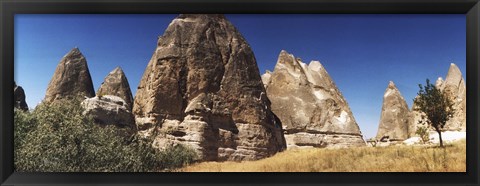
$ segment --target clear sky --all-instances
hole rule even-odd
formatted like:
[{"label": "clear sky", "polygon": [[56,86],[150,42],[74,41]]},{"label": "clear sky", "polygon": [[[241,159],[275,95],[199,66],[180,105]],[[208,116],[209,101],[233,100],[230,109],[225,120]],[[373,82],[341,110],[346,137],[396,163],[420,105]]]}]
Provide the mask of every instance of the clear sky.
[{"label": "clear sky", "polygon": [[[261,74],[268,70],[273,71],[280,50],[285,50],[300,58],[307,64],[312,60],[320,60],[346,99],[365,138],[375,137],[378,128],[384,92],[390,80],[395,82],[410,107],[417,92],[419,83],[425,84],[425,79],[429,77],[433,82],[439,77],[445,78],[451,62],[457,63],[465,79],[466,53],[466,20],[464,14],[440,15],[302,15],[226,15],[243,35],[253,49]],[[28,106],[33,109],[44,97],[49,82],[60,59],[75,46],[79,47],[87,60],[96,91],[107,74],[117,66],[122,67],[129,81],[134,96],[140,80],[156,46],[157,39],[176,15],[163,15],[15,15],[15,81],[25,89]]]}]

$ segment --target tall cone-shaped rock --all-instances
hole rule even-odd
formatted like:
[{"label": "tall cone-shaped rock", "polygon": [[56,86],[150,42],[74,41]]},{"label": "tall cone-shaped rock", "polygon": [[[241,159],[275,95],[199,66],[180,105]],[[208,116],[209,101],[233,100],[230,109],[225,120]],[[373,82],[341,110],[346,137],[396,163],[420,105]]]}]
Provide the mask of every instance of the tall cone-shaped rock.
[{"label": "tall cone-shaped rock", "polygon": [[319,147],[331,147],[364,146],[365,144],[361,132],[347,103],[331,78],[320,62],[314,61],[307,65],[285,51],[281,51],[276,65],[274,71],[263,75],[265,81],[267,94],[271,102],[272,110],[280,119],[284,127],[288,147],[308,146]]},{"label": "tall cone-shaped rock", "polygon": [[[453,117],[448,120],[443,128],[444,131],[466,131],[466,86],[460,70],[454,63],[451,63],[445,80],[440,77],[436,80],[435,86],[447,95],[449,99],[453,102],[453,108],[455,111]],[[412,116],[410,127],[411,129],[409,134],[414,135],[416,129],[418,128],[422,113],[416,111],[412,111]],[[415,103],[412,107],[412,110],[416,107]]]},{"label": "tall cone-shaped rock", "polygon": [[390,140],[397,141],[403,141],[409,137],[409,122],[410,112],[407,104],[400,92],[391,80],[384,94],[383,101],[381,116],[377,133],[376,138],[380,139],[385,136],[388,136]]},{"label": "tall cone-shaped rock", "polygon": [[141,135],[154,137],[154,147],[162,148],[179,143],[193,147],[203,160],[254,160],[269,156],[285,148],[285,142],[279,121],[270,109],[270,102],[266,96],[253,52],[246,41],[232,24],[222,15],[196,15],[180,15],[171,22],[164,34],[158,41],[157,47],[144,73],[135,96],[133,111]]},{"label": "tall cone-shaped rock", "polygon": [[73,98],[77,96],[84,96],[91,97],[95,96],[95,92],[93,88],[93,85],[90,73],[88,68],[86,59],[85,58],[78,48],[74,48],[63,57],[58,65],[50,82],[47,89],[45,98],[43,102],[51,103],[57,100],[64,99],[69,99]]},{"label": "tall cone-shaped rock", "polygon": [[466,131],[466,86],[460,70],[454,63],[451,63],[448,73],[445,79],[440,88],[444,92],[445,92],[450,99],[454,103],[453,108],[455,112],[452,118],[447,121],[444,128],[445,130],[456,131]]},{"label": "tall cone-shaped rock", "polygon": [[97,92],[97,95],[112,95],[117,96],[121,98],[125,101],[127,105],[126,107],[127,107],[130,111],[133,106],[133,98],[129,83],[123,71],[120,67],[117,67],[106,76],[103,83],[101,85]]}]

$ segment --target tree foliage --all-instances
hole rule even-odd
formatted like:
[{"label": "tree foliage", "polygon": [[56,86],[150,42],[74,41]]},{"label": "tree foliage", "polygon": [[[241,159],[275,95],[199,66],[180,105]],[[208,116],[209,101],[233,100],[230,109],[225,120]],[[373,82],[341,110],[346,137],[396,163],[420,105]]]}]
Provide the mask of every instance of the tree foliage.
[{"label": "tree foliage", "polygon": [[428,133],[428,128],[424,126],[419,126],[421,127],[418,127],[415,133],[415,134],[419,135],[421,140],[424,144],[428,142],[430,140],[429,131]]},{"label": "tree foliage", "polygon": [[141,172],[162,171],[166,169],[174,169],[193,162],[196,155],[193,150],[182,146],[172,147],[163,151],[159,151],[151,147],[151,140],[140,138],[136,136],[125,137],[119,134],[119,129],[113,126],[100,126],[94,123],[92,118],[83,115],[83,108],[79,105],[80,101],[65,102],[51,105],[41,104],[32,113],[15,110],[15,133],[14,166],[16,171],[31,172]]},{"label": "tree foliage", "polygon": [[414,100],[414,104],[418,107],[413,108],[416,111],[422,112],[426,115],[422,115],[422,120],[419,121],[419,124],[426,124],[432,127],[436,130],[439,135],[440,141],[440,146],[444,147],[441,136],[441,132],[447,121],[454,115],[453,103],[448,97],[445,93],[438,89],[427,79],[425,87],[420,84],[419,85],[420,90],[417,94],[417,96]]}]

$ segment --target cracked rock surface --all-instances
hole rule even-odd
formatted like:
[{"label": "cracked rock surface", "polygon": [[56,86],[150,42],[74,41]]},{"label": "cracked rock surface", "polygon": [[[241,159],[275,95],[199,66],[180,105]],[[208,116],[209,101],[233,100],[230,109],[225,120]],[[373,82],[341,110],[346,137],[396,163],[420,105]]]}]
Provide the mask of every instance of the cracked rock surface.
[{"label": "cracked rock surface", "polygon": [[71,99],[78,96],[82,98],[85,96],[88,97],[94,97],[95,93],[90,73],[88,67],[86,59],[83,55],[78,48],[74,48],[63,57],[58,65],[50,82],[48,85],[45,97],[43,101],[45,103],[52,103],[58,100],[65,99]]},{"label": "cracked rock surface", "polygon": [[106,76],[103,83],[101,85],[97,92],[97,95],[103,96],[104,95],[110,95],[117,96],[121,98],[125,101],[127,109],[131,110],[133,105],[133,98],[128,81],[123,71],[120,67],[117,67]]},{"label": "cracked rock surface", "polygon": [[405,100],[398,89],[392,81],[390,81],[388,86],[384,93],[382,109],[379,125],[376,137],[377,141],[378,140],[385,136],[389,136],[389,140],[397,141],[401,141],[406,140],[409,136],[409,123],[410,111],[407,104]]},{"label": "cracked rock surface", "polygon": [[254,55],[249,45],[239,32],[223,15],[206,14],[182,14],[173,20],[164,33],[158,40],[157,46],[140,82],[134,101],[133,111],[140,135],[154,137],[154,146],[158,148],[164,148],[170,145],[185,144],[196,150],[202,160],[215,160],[219,161],[228,160],[254,160],[270,156],[286,148],[285,141],[282,131],[282,125],[279,120],[270,109],[270,102],[266,96]]},{"label": "cracked rock surface", "polygon": [[281,119],[284,129],[288,147],[334,147],[365,146],[361,132],[345,99],[321,63],[317,61],[312,61],[308,65],[304,63],[299,59],[285,51],[281,51],[276,65],[273,72],[268,72],[262,76],[268,96],[272,103],[272,111]]}]

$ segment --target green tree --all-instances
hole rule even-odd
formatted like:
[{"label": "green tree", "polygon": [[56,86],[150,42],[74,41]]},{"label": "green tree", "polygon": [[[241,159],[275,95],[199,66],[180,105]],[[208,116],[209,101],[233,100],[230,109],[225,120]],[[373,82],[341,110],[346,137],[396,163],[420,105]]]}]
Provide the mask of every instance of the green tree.
[{"label": "green tree", "polygon": [[428,142],[429,140],[429,136],[428,127],[421,126],[419,127],[418,127],[415,133],[415,134],[419,135],[423,143],[424,144]]},{"label": "green tree", "polygon": [[440,147],[443,147],[443,143],[442,139],[441,132],[445,124],[454,114],[453,103],[448,97],[448,96],[438,89],[427,79],[425,87],[419,84],[420,91],[416,94],[419,95],[414,99],[414,103],[418,106],[413,110],[417,111],[422,112],[426,115],[422,115],[422,120],[419,121],[419,124],[426,124],[434,128],[439,135]]}]

